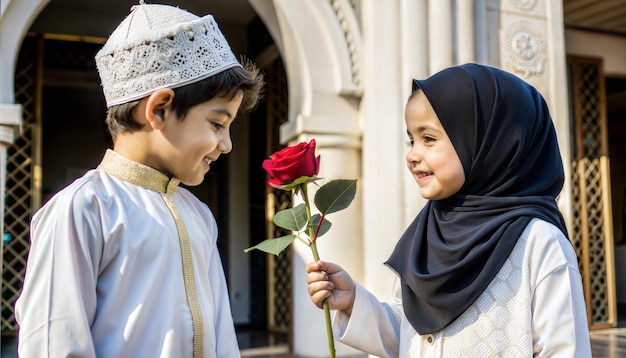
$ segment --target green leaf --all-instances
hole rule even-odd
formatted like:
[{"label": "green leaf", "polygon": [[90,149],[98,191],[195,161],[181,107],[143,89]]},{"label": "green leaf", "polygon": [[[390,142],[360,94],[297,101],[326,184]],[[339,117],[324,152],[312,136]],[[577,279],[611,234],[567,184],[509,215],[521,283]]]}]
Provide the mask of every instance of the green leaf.
[{"label": "green leaf", "polygon": [[301,184],[305,184],[319,180],[320,178],[316,176],[311,177],[303,176],[294,180],[293,182],[275,187],[277,189],[288,191],[293,189],[297,187]]},{"label": "green leaf", "polygon": [[271,254],[278,255],[294,241],[297,235],[290,234],[282,237],[271,239],[266,240],[252,247],[246,249],[243,251],[247,253],[256,249]]},{"label": "green leaf", "polygon": [[[318,238],[325,234],[327,232],[328,232],[331,227],[332,223],[325,218],[323,219],[321,227],[317,236]],[[313,228],[314,233],[317,229],[321,216],[320,214],[316,214],[312,216]]]},{"label": "green leaf", "polygon": [[282,228],[294,231],[299,231],[307,224],[306,208],[305,204],[302,203],[295,207],[283,210],[275,214],[273,221],[276,225]]},{"label": "green leaf", "polygon": [[356,193],[356,187],[357,179],[337,179],[329,182],[324,185],[316,192],[314,201],[317,208],[323,215],[325,215],[342,210],[348,207],[354,198]]}]

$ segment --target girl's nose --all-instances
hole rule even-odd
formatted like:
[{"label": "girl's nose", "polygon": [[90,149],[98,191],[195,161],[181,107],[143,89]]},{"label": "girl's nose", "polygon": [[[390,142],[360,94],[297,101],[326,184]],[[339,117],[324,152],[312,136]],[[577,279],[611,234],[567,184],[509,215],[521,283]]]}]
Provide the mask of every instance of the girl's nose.
[{"label": "girl's nose", "polygon": [[421,160],[421,156],[417,149],[415,145],[409,149],[409,150],[406,155],[406,159],[407,163],[411,166],[414,165],[410,163],[419,163]]}]

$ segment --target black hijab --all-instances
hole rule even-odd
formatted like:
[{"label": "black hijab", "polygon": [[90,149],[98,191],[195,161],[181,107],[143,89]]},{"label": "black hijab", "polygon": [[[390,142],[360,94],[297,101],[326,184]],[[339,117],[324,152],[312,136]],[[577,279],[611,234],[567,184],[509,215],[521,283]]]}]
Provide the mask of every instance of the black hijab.
[{"label": "black hijab", "polygon": [[555,225],[567,236],[565,224],[555,201],[563,185],[564,173],[555,130],[545,101],[535,88],[513,75],[498,69],[475,64],[467,64],[446,69],[425,80],[414,80],[414,89],[421,89],[431,104],[455,148],[465,172],[465,182],[459,192],[447,199],[428,202],[402,236],[387,263],[401,278],[403,306],[408,320],[419,334],[427,334],[443,329],[461,315],[483,292],[504,264],[520,236],[532,218],[540,218]]}]

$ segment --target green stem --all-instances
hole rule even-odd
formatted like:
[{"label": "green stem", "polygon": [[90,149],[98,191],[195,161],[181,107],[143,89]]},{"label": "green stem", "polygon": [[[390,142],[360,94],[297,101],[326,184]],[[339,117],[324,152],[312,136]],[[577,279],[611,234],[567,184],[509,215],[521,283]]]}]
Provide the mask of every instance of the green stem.
[{"label": "green stem", "polygon": [[[316,262],[320,260],[319,254],[317,250],[316,241],[316,237],[314,235],[311,211],[310,206],[306,184],[300,184],[300,187],[305,204],[306,211],[308,222],[308,228],[309,236],[311,244],[310,245],[313,257]],[[326,325],[328,346],[330,355],[330,358],[335,358],[334,336],[333,336],[329,305],[326,298],[323,302],[323,307]],[[321,219],[319,224],[321,227]]]}]

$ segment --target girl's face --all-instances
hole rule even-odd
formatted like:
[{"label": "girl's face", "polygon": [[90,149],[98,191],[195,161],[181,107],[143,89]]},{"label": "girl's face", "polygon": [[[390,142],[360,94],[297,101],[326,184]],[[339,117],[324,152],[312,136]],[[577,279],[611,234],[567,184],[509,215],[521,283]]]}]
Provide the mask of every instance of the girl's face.
[{"label": "girl's face", "polygon": [[463,167],[454,147],[431,105],[421,90],[410,98],[406,106],[405,119],[411,147],[406,156],[408,168],[419,186],[421,196],[430,200],[440,200],[448,198],[458,192],[466,181]]}]

